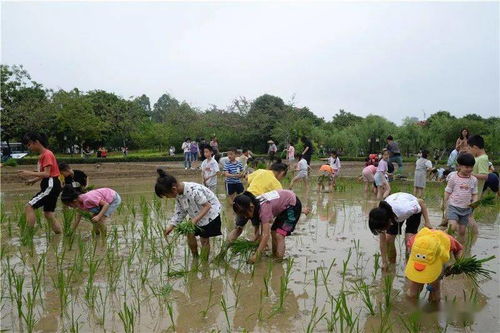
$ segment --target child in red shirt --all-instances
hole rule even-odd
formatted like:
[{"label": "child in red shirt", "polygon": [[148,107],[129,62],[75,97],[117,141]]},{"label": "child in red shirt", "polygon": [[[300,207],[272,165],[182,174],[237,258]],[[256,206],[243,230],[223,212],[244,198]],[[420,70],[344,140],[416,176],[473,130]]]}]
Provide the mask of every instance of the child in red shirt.
[{"label": "child in red shirt", "polygon": [[36,221],[35,210],[43,206],[44,215],[47,220],[51,224],[53,231],[57,234],[61,233],[62,229],[60,223],[56,220],[54,212],[56,207],[57,200],[61,190],[61,184],[59,178],[60,173],[56,159],[54,155],[47,147],[47,138],[44,134],[31,133],[24,136],[23,143],[32,151],[40,153],[38,164],[37,171],[33,171],[21,170],[18,172],[19,176],[28,179],[25,184],[32,185],[40,180],[40,190],[28,203],[25,208],[26,220],[29,227],[33,228]]}]

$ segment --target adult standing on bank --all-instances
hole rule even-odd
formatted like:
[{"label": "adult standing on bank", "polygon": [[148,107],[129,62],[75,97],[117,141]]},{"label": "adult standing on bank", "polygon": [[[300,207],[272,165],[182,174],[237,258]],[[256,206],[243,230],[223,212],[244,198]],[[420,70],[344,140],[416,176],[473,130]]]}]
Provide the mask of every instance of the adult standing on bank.
[{"label": "adult standing on bank", "polygon": [[311,161],[312,155],[314,151],[313,145],[310,139],[309,140],[306,136],[302,136],[301,139],[301,141],[304,145],[304,149],[302,153],[302,157],[306,160],[308,165],[310,165]]},{"label": "adult standing on bank", "polygon": [[403,162],[400,150],[398,143],[394,141],[394,140],[391,134],[386,138],[387,142],[387,147],[386,147],[389,152],[390,156],[389,163],[394,163],[395,162],[398,166],[397,174],[401,175],[403,168]]},{"label": "adult standing on bank", "polygon": [[270,162],[272,164],[275,159],[275,155],[277,151],[277,147],[274,141],[270,140],[267,142],[269,145],[268,150],[268,154]]},{"label": "adult standing on bank", "polygon": [[467,142],[469,138],[470,134],[468,129],[467,128],[463,128],[460,132],[460,136],[457,139],[455,149],[456,149],[458,153],[462,153],[470,151],[469,150],[469,146]]}]

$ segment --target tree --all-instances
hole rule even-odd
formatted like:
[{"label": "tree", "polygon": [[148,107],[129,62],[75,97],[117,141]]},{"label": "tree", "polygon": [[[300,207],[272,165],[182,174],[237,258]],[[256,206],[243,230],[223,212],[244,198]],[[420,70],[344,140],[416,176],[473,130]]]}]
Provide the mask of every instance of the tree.
[{"label": "tree", "polygon": [[346,112],[342,109],[340,109],[338,114],[334,115],[332,119],[332,126],[338,129],[346,127],[348,127],[356,125],[362,122],[363,118],[355,115],[349,112]]}]

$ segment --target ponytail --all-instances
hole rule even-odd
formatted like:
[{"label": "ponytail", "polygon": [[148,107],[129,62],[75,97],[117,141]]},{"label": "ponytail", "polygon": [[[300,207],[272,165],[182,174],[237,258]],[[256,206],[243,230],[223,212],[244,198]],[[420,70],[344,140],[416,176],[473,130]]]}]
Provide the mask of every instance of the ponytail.
[{"label": "ponytail", "polygon": [[163,197],[172,192],[172,187],[177,184],[177,181],[175,177],[166,173],[163,169],[159,168],[156,170],[159,176],[158,177],[155,186],[155,192],[158,197]]},{"label": "ponytail", "polygon": [[64,204],[68,204],[76,200],[77,200],[79,195],[82,194],[78,189],[78,188],[73,187],[72,184],[67,184],[63,187],[61,195],[61,200]]},{"label": "ponytail", "polygon": [[278,159],[278,161],[274,163],[270,166],[270,170],[274,171],[275,172],[284,172],[284,176],[286,176],[288,169],[288,165],[282,163],[281,159]]}]

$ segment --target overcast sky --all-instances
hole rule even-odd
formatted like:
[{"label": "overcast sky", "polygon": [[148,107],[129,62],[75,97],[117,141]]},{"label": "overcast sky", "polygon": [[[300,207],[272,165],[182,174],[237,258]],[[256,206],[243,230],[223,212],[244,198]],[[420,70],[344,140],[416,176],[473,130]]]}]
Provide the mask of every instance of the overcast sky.
[{"label": "overcast sky", "polygon": [[102,89],[127,97],[148,94],[153,104],[164,91],[203,110],[211,104],[226,107],[235,97],[242,96],[252,99],[266,93],[280,96],[286,101],[294,100],[296,105],[309,107],[314,113],[328,120],[341,108],[359,115],[379,114],[399,123],[406,116],[423,117],[439,110],[447,110],[458,116],[474,113],[486,116],[499,116],[499,2],[452,3],[442,2],[407,3],[338,3],[319,2],[313,3],[204,3],[64,2],[58,3],[2,2],[2,64],[23,64],[35,80],[50,88],[93,90]]}]

